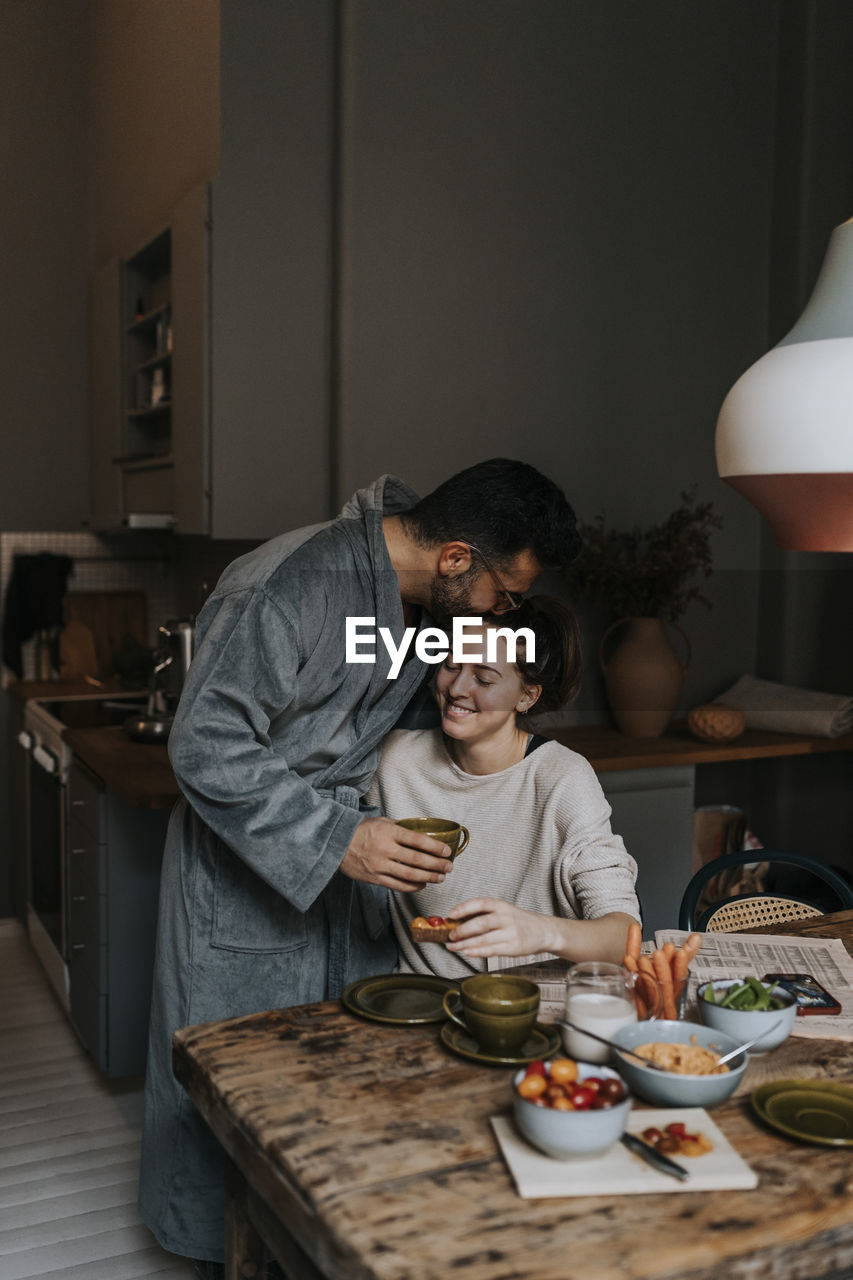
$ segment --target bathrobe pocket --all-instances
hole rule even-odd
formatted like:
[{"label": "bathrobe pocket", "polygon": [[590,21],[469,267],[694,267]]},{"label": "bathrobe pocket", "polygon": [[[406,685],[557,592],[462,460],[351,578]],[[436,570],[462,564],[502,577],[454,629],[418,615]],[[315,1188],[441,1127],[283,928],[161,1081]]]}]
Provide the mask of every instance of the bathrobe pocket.
[{"label": "bathrobe pocket", "polygon": [[277,893],[239,858],[226,848],[221,847],[216,851],[211,937],[211,946],[230,951],[268,953],[292,951],[307,946],[308,938],[305,915]]}]

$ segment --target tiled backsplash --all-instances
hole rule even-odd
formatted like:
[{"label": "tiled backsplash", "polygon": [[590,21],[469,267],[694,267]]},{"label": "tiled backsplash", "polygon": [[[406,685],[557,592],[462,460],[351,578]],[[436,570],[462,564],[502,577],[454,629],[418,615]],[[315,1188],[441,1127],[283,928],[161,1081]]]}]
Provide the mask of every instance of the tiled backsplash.
[{"label": "tiled backsplash", "polygon": [[[178,615],[173,542],[167,537],[144,538],[136,534],[120,543],[103,540],[90,533],[24,533],[0,532],[0,601],[4,607],[15,554],[49,552],[70,557],[75,564],[68,582],[68,591],[104,591],[128,589],[144,590],[147,600],[149,643],[154,644],[159,623]],[[35,643],[32,639],[23,646],[24,679],[35,676]],[[3,684],[11,674],[3,668]]]}]

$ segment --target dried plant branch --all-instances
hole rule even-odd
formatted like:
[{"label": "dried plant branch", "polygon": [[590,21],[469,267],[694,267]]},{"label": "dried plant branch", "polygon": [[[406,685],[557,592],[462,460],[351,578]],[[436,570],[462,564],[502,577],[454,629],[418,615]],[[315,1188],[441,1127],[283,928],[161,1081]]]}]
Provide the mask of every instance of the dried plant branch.
[{"label": "dried plant branch", "polygon": [[722,521],[711,502],[698,503],[694,486],[681,494],[681,504],[662,522],[645,529],[617,530],[607,529],[604,515],[599,515],[593,522],[581,525],[582,550],[567,572],[568,585],[577,596],[603,604],[613,617],[654,617],[677,622],[691,602],[697,601],[710,608],[710,602],[694,580],[698,577],[706,579],[712,575],[711,532],[722,527]]}]

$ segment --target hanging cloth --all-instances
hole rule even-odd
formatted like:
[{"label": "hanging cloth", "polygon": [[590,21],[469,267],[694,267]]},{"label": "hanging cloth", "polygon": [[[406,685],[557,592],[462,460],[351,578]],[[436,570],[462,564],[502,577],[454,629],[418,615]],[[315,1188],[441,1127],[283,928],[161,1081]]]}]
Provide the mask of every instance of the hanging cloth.
[{"label": "hanging cloth", "polygon": [[62,604],[66,591],[67,580],[73,569],[71,557],[45,552],[34,554],[16,554],[13,560],[12,571],[6,592],[2,631],[2,650],[3,662],[19,679],[23,676],[22,644],[40,630],[62,625]]}]

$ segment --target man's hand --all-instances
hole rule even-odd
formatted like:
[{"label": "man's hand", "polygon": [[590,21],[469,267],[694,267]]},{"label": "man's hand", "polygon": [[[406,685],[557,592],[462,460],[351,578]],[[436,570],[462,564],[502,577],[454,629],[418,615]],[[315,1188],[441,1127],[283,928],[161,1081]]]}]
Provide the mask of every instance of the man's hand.
[{"label": "man's hand", "polygon": [[341,871],[350,878],[404,892],[413,892],[427,884],[444,882],[446,873],[452,869],[450,858],[451,851],[447,845],[420,833],[409,830],[386,818],[366,818],[358,826],[340,867]]}]

